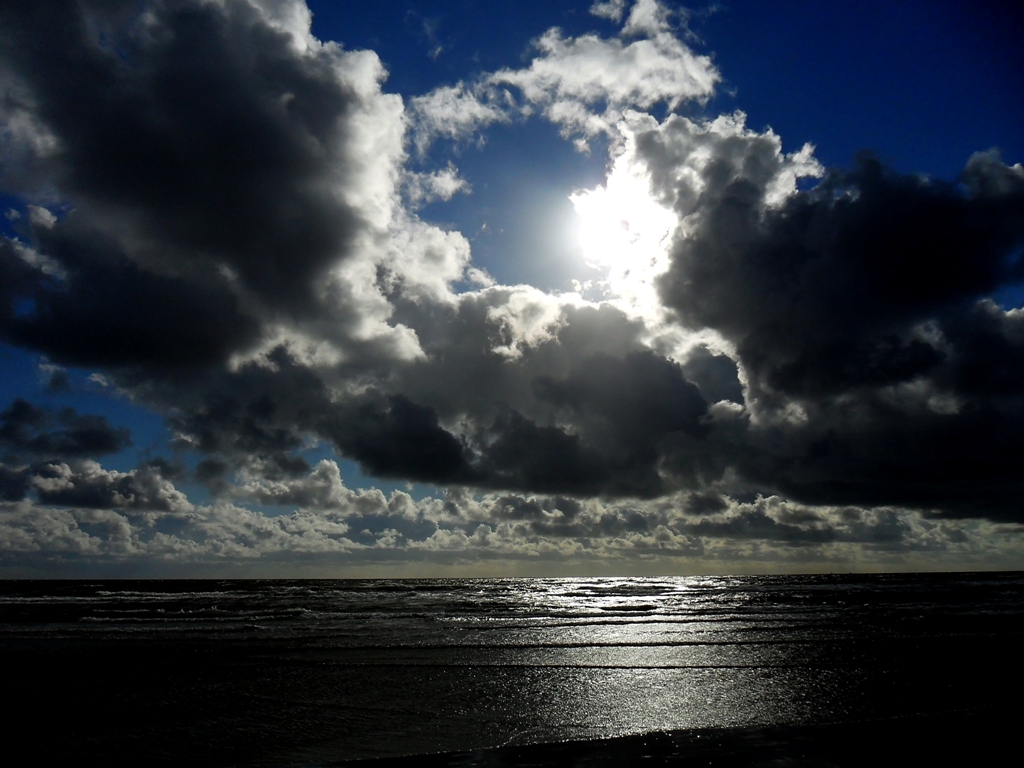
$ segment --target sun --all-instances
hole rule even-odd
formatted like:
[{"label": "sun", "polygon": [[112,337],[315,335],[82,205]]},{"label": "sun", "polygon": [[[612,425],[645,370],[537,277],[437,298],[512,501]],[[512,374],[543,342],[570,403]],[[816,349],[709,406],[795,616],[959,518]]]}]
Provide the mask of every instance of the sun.
[{"label": "sun", "polygon": [[671,234],[678,224],[678,216],[651,197],[649,179],[634,167],[618,162],[613,168],[604,186],[576,192],[570,196],[577,218],[577,239],[586,265],[606,272],[610,292],[631,304],[646,305],[656,301],[653,288],[653,279],[668,268],[667,249]]}]

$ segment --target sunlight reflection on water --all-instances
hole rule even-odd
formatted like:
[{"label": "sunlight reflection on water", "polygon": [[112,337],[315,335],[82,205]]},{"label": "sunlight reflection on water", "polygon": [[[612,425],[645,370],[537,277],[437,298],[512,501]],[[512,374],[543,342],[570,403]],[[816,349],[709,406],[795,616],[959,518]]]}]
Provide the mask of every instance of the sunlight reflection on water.
[{"label": "sunlight reflection on water", "polygon": [[[45,719],[56,699],[74,700],[83,719],[68,723],[60,747],[69,755],[99,742],[114,755],[127,743],[145,743],[154,749],[196,744],[195,751],[288,755],[281,763],[337,760],[621,735],[657,730],[750,725],[791,725],[945,711],[979,700],[987,680],[1004,679],[1024,627],[1024,578],[1017,574],[908,576],[718,577],[649,579],[486,579],[251,582],[0,583],[0,648],[33,676],[24,711]],[[936,659],[956,660],[935,672]],[[126,723],[118,730],[105,729],[108,722]]]},{"label": "sunlight reflection on water", "polygon": [[[761,623],[756,641],[749,635],[755,621],[735,621],[734,606],[719,606],[713,593],[722,589],[720,580],[709,591],[704,579],[611,579],[603,580],[562,580],[517,591],[521,613],[538,617],[539,630],[527,633],[541,647],[519,648],[527,654],[517,661],[531,667],[549,667],[544,695],[532,702],[539,725],[512,740],[525,742],[556,734],[561,738],[586,738],[666,729],[765,724],[806,719],[812,712],[819,717],[828,707],[839,717],[842,707],[829,704],[827,673],[807,666],[823,660],[818,647],[771,641],[770,628]],[[492,663],[508,663],[501,653],[492,655]],[[565,621],[553,624],[547,620],[556,615]]]}]

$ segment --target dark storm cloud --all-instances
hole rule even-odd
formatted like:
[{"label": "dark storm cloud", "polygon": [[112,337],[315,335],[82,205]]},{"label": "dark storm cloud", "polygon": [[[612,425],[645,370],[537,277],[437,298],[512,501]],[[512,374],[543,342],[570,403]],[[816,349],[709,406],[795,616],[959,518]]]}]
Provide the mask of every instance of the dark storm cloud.
[{"label": "dark storm cloud", "polygon": [[[721,140],[696,189],[672,182],[671,171],[654,180],[660,194],[693,224],[673,245],[671,267],[659,282],[661,297],[686,327],[715,330],[734,346],[744,377],[751,422],[744,439],[729,449],[729,462],[758,487],[778,489],[795,499],[824,504],[907,505],[952,514],[1021,519],[1024,488],[1019,470],[1024,451],[1024,315],[1004,311],[986,298],[1003,288],[1024,283],[1024,173],[1004,165],[993,152],[973,156],[957,184],[897,174],[866,154],[851,171],[833,171],[811,191],[793,193],[777,205],[768,201],[780,167],[775,137],[746,134]],[[637,138],[641,156],[663,168],[673,168],[671,135],[693,127],[671,118],[666,124]]]},{"label": "dark storm cloud", "polygon": [[154,471],[164,478],[171,480],[182,480],[186,478],[188,473],[186,467],[179,462],[168,460],[162,457],[156,457],[143,463],[140,468]]},{"label": "dark storm cloud", "polygon": [[59,260],[67,275],[62,280],[50,276],[22,282],[23,289],[15,293],[14,300],[22,302],[23,311],[8,311],[3,330],[8,342],[40,350],[57,360],[76,365],[143,365],[165,367],[218,362],[230,350],[254,341],[259,331],[258,322],[240,311],[238,299],[215,274],[200,282],[152,273],[129,261],[116,243],[94,233],[81,231],[72,215],[68,221],[39,234],[39,248]]},{"label": "dark storm cloud", "polygon": [[808,527],[777,521],[760,510],[751,509],[721,520],[705,520],[682,527],[686,532],[692,535],[714,538],[735,539],[753,539],[783,542],[789,544],[818,544],[832,542],[837,540],[836,532],[830,527]]},{"label": "dark storm cloud", "polygon": [[588,441],[591,450],[599,454],[601,462],[591,461],[601,491],[619,495],[655,496],[666,490],[657,467],[666,447],[677,437],[699,438],[704,432],[699,420],[707,412],[707,404],[697,387],[686,379],[680,366],[651,352],[633,352],[621,358],[598,354],[585,359],[565,378],[539,377],[534,384],[538,399],[553,405],[570,418]]},{"label": "dark storm cloud", "polygon": [[[310,433],[328,440],[374,475],[440,482],[472,481],[462,442],[440,426],[435,407],[372,388],[355,397],[336,398],[316,373],[289,359],[280,375],[204,373],[233,352],[251,347],[282,316],[337,326],[363,321],[343,285],[325,289],[324,271],[345,258],[352,236],[366,225],[345,199],[346,184],[357,184],[347,165],[354,136],[349,126],[368,96],[341,75],[337,48],[298,54],[292,37],[247,3],[168,2],[140,11],[135,3],[18,3],[5,5],[0,20],[9,107],[52,134],[54,147],[3,180],[23,193],[53,185],[68,200],[58,217],[44,212],[22,227],[23,242],[3,241],[0,332],[7,341],[41,351],[64,363],[118,367],[125,385],[133,387],[157,407],[181,409],[171,421],[209,459],[199,466],[203,481],[221,486],[231,466],[258,466],[268,480],[308,472],[309,464],[295,454]],[[361,77],[375,78],[369,58],[357,63]],[[388,117],[400,126],[400,111]]]},{"label": "dark storm cloud", "polygon": [[753,504],[739,505],[727,514],[676,526],[680,532],[690,536],[715,540],[755,540],[778,543],[794,547],[811,547],[828,544],[862,544],[874,549],[907,550],[922,547],[921,543],[914,540],[915,531],[909,521],[894,510],[881,509],[866,517],[858,510],[849,510],[850,514],[828,517],[806,509],[787,507],[772,509],[767,501],[762,500]]},{"label": "dark storm cloud", "polygon": [[941,344],[912,335],[919,324],[933,320],[955,335],[977,301],[1005,285],[1024,281],[1024,179],[989,156],[974,157],[965,172],[962,186],[895,174],[867,155],[853,171],[833,173],[812,191],[793,195],[778,209],[765,211],[765,188],[746,174],[747,156],[738,161],[723,158],[706,169],[707,186],[696,206],[700,216],[698,232],[679,241],[673,255],[672,267],[660,284],[663,298],[689,327],[716,329],[736,344],[742,363],[755,385],[791,395],[816,397],[866,387],[906,382],[932,371],[948,357]]},{"label": "dark storm cloud", "polygon": [[717,494],[707,493],[691,493],[687,499],[685,510],[688,514],[695,515],[715,514],[724,511],[728,506],[727,501]]},{"label": "dark storm cloud", "polygon": [[582,511],[582,504],[575,499],[567,497],[525,497],[517,495],[503,495],[496,498],[492,505],[493,514],[498,519],[521,520],[543,520],[551,516],[559,516],[565,520],[573,520]]},{"label": "dark storm cloud", "polygon": [[[309,468],[296,454],[310,434],[330,442],[343,455],[358,462],[367,474],[433,483],[560,493],[656,496],[667,488],[657,468],[665,457],[701,444],[705,430],[700,421],[708,409],[696,386],[685,379],[680,366],[646,351],[620,357],[593,355],[572,366],[564,376],[532,376],[534,386],[508,392],[520,399],[519,406],[539,415],[533,419],[501,402],[475,413],[478,427],[467,435],[457,435],[441,422],[439,409],[404,395],[385,393],[373,388],[345,397],[335,396],[321,379],[280,348],[270,355],[275,368],[251,364],[188,390],[207,391],[204,399],[172,419],[172,426],[182,437],[182,446],[192,446],[213,457],[199,467],[203,481],[221,488],[230,466],[257,469],[267,479],[292,476]],[[572,431],[557,425],[538,423],[541,414],[563,414]],[[455,385],[468,372],[444,364]],[[522,377],[523,369],[508,367],[509,375]]]},{"label": "dark storm cloud", "polygon": [[595,307],[559,306],[557,301],[534,290],[527,298],[542,312],[554,307],[556,322],[549,339],[521,348],[513,358],[494,349],[508,343],[509,328],[493,317],[524,294],[517,288],[497,287],[477,294],[461,295],[457,304],[430,304],[397,297],[395,319],[415,328],[426,357],[393,370],[394,387],[419,401],[434,404],[443,418],[468,413],[490,422],[505,408],[526,413],[536,401],[534,380],[540,376],[565,377],[588,357],[601,353],[619,358],[644,349],[639,339],[644,325],[607,304]]},{"label": "dark storm cloud", "polygon": [[371,474],[382,477],[397,477],[429,482],[446,483],[472,482],[478,475],[468,465],[466,448],[456,437],[442,427],[433,408],[419,405],[400,395],[380,397],[370,393],[339,409],[335,409],[321,424],[321,431],[332,440],[342,453],[355,459]]},{"label": "dark storm cloud", "polygon": [[[495,398],[506,392],[509,401],[485,402],[475,412],[464,404],[462,412],[476,417],[478,427],[460,443],[441,429],[434,410],[391,396],[386,408],[368,401],[347,411],[348,417],[335,423],[359,432],[361,443],[337,434],[338,426],[332,426],[334,442],[348,455],[355,457],[374,471],[393,474],[392,465],[409,477],[414,467],[420,474],[414,477],[435,482],[461,482],[480,487],[557,493],[656,496],[670,487],[659,472],[659,463],[682,444],[700,443],[706,431],[700,422],[708,407],[697,387],[686,379],[680,366],[649,351],[630,352],[620,357],[604,353],[582,356],[580,347],[565,343],[574,334],[570,320],[555,338],[525,353],[522,360],[511,363],[492,353],[495,376],[506,380],[479,394]],[[391,452],[410,443],[428,448],[435,458],[430,465],[405,446],[405,467],[386,452],[382,461],[370,458],[378,443]],[[457,382],[462,372],[450,356],[441,370]],[[480,377],[484,356],[477,351],[474,362],[463,371]],[[561,353],[567,358],[553,365],[544,357]],[[560,374],[539,373],[557,367]],[[377,440],[376,434],[386,435],[388,440]]]},{"label": "dark storm cloud", "polygon": [[181,437],[181,447],[193,447],[214,457],[199,465],[200,480],[219,487],[231,466],[246,466],[268,479],[288,478],[307,472],[310,465],[295,452],[307,446],[309,435],[331,442],[340,453],[358,462],[366,472],[381,477],[393,477],[441,483],[474,481],[478,474],[469,467],[466,448],[460,440],[440,425],[436,411],[400,395],[389,395],[373,389],[348,397],[335,397],[320,377],[280,348],[269,354],[275,368],[247,364],[234,373],[225,372],[189,386],[202,398],[170,422]]},{"label": "dark storm cloud", "polygon": [[910,551],[958,539],[957,530],[931,525],[932,542],[920,519],[888,508],[874,510],[809,508],[775,497],[743,503],[722,496],[697,519],[681,511],[679,504],[640,506],[610,502],[589,502],[573,513],[566,510],[556,498],[507,494],[487,497],[486,501],[472,509],[471,520],[463,522],[457,514],[438,525],[462,524],[471,533],[479,519],[494,525],[510,525],[521,538],[540,537],[552,540],[573,539],[595,546],[617,546],[636,551],[682,547],[689,555],[704,547],[702,543],[727,546],[755,541],[808,550],[831,545],[856,545],[878,550]]},{"label": "dark storm cloud", "polygon": [[[0,414],[0,457],[7,463],[0,463],[0,498],[9,501],[24,499],[40,477],[52,479],[62,472],[71,472],[67,462],[78,466],[83,459],[117,452],[131,445],[130,432],[126,429],[112,427],[104,417],[77,413],[73,408],[63,408],[55,413],[19,398]],[[77,491],[69,483],[62,483],[61,488],[73,494],[85,488],[80,484]],[[88,506],[108,506],[104,503],[87,503],[84,496],[82,503]],[[93,500],[93,489],[85,494]],[[49,498],[44,490],[38,496]]]},{"label": "dark storm cloud", "polygon": [[345,163],[332,148],[345,142],[347,121],[361,97],[334,72],[332,55],[297,56],[288,33],[272,27],[253,7],[241,2],[214,4],[181,1],[152,4],[143,14],[137,3],[11,2],[0,8],[0,59],[5,75],[6,112],[24,115],[53,140],[27,167],[9,168],[3,180],[10,192],[61,194],[71,211],[56,218],[42,216],[32,229],[33,245],[63,267],[60,276],[26,268],[7,245],[2,253],[4,338],[76,364],[160,364],[209,363],[254,340],[260,325],[253,311],[305,314],[314,306],[313,284],[329,265],[342,256],[359,224],[357,214],[342,201],[331,181]]},{"label": "dark storm cloud", "polygon": [[54,414],[23,399],[19,398],[0,414],[0,446],[15,453],[48,458],[74,458],[114,453],[132,444],[128,429],[112,427],[103,416],[79,414],[72,408],[64,408]]},{"label": "dark storm cloud", "polygon": [[518,413],[512,412],[495,420],[487,433],[495,438],[487,448],[483,462],[493,483],[499,487],[510,488],[535,488],[547,492],[573,492],[592,495],[600,491],[608,477],[602,456],[596,451],[582,444],[579,435],[571,434],[556,426],[540,426]]},{"label": "dark storm cloud", "polygon": [[66,371],[60,369],[56,369],[48,372],[47,378],[44,389],[49,394],[63,394],[71,391],[71,386],[70,379]]},{"label": "dark storm cloud", "polygon": [[741,404],[744,402],[742,387],[737,374],[737,367],[734,361],[726,355],[716,354],[705,346],[699,346],[692,350],[683,366],[683,372],[687,379],[695,383],[708,402],[713,403],[725,400]]},{"label": "dark storm cloud", "polygon": [[0,500],[7,501],[18,501],[24,498],[28,494],[30,477],[27,468],[11,468],[0,464]]},{"label": "dark storm cloud", "polygon": [[197,464],[195,472],[196,479],[203,483],[212,491],[216,493],[225,492],[230,486],[229,481],[230,465],[223,461],[209,458],[201,461]]},{"label": "dark storm cloud", "polygon": [[[476,477],[467,481],[480,487],[570,494],[655,496],[683,482],[691,482],[699,470],[716,477],[722,471],[704,459],[688,460],[703,450],[707,401],[701,390],[689,380],[683,367],[645,348],[640,340],[644,324],[610,305],[557,308],[550,337],[518,348],[515,357],[494,350],[508,342],[498,334],[509,330],[494,320],[495,313],[517,302],[516,289],[502,287],[463,297],[456,306],[427,307],[399,301],[397,316],[416,329],[427,357],[395,371],[395,385],[409,397],[434,406],[442,419],[472,418],[474,427],[466,433]],[[728,359],[706,353],[721,368],[702,372],[701,380],[714,395],[736,396],[736,365]],[[667,457],[678,457],[679,472],[661,473]],[[545,305],[537,298],[539,315]]]}]

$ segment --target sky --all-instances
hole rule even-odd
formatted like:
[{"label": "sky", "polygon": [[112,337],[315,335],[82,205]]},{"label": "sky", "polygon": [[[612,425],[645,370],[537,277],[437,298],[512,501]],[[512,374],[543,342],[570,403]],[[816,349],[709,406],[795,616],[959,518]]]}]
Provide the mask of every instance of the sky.
[{"label": "sky", "polygon": [[627,2],[303,2],[299,0],[13,1],[0,6],[0,576],[20,577],[587,575],[1006,569],[1024,568],[1024,116],[1022,24],[1011,3]]}]

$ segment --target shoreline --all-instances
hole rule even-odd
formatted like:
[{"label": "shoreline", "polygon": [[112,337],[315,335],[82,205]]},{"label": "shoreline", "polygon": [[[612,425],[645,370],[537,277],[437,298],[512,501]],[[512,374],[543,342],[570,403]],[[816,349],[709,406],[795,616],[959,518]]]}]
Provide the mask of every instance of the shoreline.
[{"label": "shoreline", "polygon": [[1010,714],[988,706],[959,710],[876,719],[816,724],[661,731],[607,738],[506,746],[462,751],[305,764],[304,768],[409,768],[426,763],[443,768],[544,768],[548,766],[609,767],[640,763],[644,766],[709,766],[735,768],[750,766],[849,767],[904,760],[939,765],[985,764],[1003,754],[1012,737]]}]

